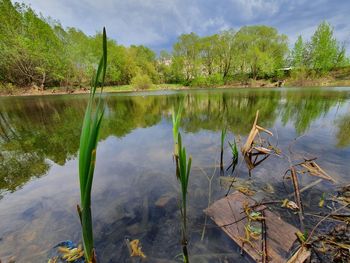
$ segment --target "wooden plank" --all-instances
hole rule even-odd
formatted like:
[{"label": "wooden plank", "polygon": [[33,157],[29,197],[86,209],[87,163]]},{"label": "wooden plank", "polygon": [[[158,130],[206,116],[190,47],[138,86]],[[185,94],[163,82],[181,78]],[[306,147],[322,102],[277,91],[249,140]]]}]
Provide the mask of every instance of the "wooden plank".
[{"label": "wooden plank", "polygon": [[[251,206],[255,204],[254,200],[239,192],[234,192],[234,193],[213,203],[211,206],[204,211],[207,215],[241,247],[243,246],[243,250],[253,258],[257,262],[262,262],[262,241],[251,239],[252,245],[245,243],[241,240],[245,238],[245,227],[248,221],[248,220],[242,206],[246,203]],[[290,250],[297,238],[295,234],[298,230],[297,228],[285,222],[277,215],[270,211],[264,206],[260,206],[254,209],[256,210],[260,210],[264,209],[265,219],[267,231],[267,250],[268,262],[279,263],[286,262],[290,254]]]}]

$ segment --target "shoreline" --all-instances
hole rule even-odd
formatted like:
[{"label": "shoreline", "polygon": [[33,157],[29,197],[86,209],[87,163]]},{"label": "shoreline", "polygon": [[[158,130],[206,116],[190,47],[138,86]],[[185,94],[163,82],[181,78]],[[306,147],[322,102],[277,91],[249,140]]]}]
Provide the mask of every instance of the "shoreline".
[{"label": "shoreline", "polygon": [[[312,85],[284,85],[280,86],[272,85],[228,85],[205,87],[196,87],[186,86],[174,84],[162,84],[153,88],[147,89],[137,89],[133,88],[129,85],[119,86],[108,86],[104,87],[103,93],[123,93],[142,92],[165,91],[184,91],[189,90],[212,89],[251,89],[262,88],[260,89],[269,88],[282,88],[303,87],[307,88],[316,87],[325,88],[330,87],[349,87],[350,83],[331,83],[328,85],[323,85],[319,83],[315,83]],[[43,91],[39,91],[34,89],[28,89],[23,92],[19,92],[17,91],[11,94],[0,93],[0,97],[19,97],[42,96],[67,95],[72,95],[89,94],[90,89],[88,88],[72,89],[67,91],[65,87],[60,88],[49,88]]]}]

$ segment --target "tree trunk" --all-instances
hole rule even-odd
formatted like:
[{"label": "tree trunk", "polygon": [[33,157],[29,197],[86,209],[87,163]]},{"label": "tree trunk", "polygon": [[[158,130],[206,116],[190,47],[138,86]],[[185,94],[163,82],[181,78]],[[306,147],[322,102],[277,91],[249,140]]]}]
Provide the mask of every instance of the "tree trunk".
[{"label": "tree trunk", "polygon": [[42,77],[41,83],[40,87],[41,91],[44,91],[45,87],[44,85],[46,80],[46,72],[43,72]]}]

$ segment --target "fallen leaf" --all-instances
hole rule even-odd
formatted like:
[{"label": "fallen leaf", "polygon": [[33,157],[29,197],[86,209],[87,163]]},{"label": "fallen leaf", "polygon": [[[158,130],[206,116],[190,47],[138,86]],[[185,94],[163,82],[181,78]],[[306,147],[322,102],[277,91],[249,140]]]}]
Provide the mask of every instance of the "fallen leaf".
[{"label": "fallen leaf", "polygon": [[130,241],[131,252],[131,256],[134,257],[139,257],[146,258],[145,254],[142,252],[141,247],[140,241],[137,239]]}]

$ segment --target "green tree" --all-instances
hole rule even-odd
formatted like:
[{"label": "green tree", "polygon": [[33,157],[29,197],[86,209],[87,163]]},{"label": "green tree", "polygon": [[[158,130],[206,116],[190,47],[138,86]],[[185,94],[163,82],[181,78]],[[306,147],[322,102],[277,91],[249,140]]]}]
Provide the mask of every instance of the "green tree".
[{"label": "green tree", "polygon": [[199,73],[200,66],[199,53],[200,41],[200,37],[194,33],[189,34],[183,34],[178,38],[178,42],[174,44],[173,49],[173,60],[172,66],[173,64],[174,75],[176,75],[178,79],[182,79],[187,83],[191,80],[195,78]]},{"label": "green tree", "polygon": [[236,55],[235,37],[236,33],[235,31],[231,29],[232,30],[227,30],[220,33],[218,37],[219,39],[216,48],[218,56],[218,61],[219,69],[220,73],[224,79],[228,76],[231,71],[231,74],[233,69],[234,71],[234,58],[237,54]]},{"label": "green tree", "polygon": [[287,39],[286,35],[280,35],[275,28],[264,26],[244,26],[236,34],[235,42],[237,49],[240,69],[241,73],[250,73],[255,80],[259,75],[263,76],[272,74],[279,68],[283,67],[288,50]]},{"label": "green tree", "polygon": [[344,51],[340,46],[336,39],[334,38],[333,33],[333,29],[330,24],[325,21],[323,21],[318,27],[315,32],[311,39],[311,50],[312,68],[316,69],[320,73],[324,73],[329,71],[338,65],[342,63]]},{"label": "green tree", "polygon": [[297,40],[294,45],[294,47],[291,53],[292,59],[292,66],[300,68],[300,67],[304,66],[305,60],[304,61],[305,48],[303,40],[301,35],[299,35]]},{"label": "green tree", "polygon": [[217,51],[217,47],[219,43],[219,38],[217,34],[214,34],[214,35],[201,38],[199,41],[199,55],[201,59],[201,63],[203,66],[204,71],[206,75],[212,75],[216,70]]}]

